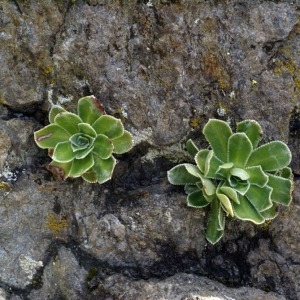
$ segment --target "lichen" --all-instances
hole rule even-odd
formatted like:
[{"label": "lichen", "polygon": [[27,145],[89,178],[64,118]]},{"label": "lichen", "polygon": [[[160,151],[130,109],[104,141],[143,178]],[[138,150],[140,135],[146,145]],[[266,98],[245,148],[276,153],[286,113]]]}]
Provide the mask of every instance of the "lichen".
[{"label": "lichen", "polygon": [[62,230],[69,227],[69,225],[68,221],[64,218],[59,217],[52,214],[51,214],[47,216],[47,220],[45,223],[45,227],[56,233],[58,233]]}]

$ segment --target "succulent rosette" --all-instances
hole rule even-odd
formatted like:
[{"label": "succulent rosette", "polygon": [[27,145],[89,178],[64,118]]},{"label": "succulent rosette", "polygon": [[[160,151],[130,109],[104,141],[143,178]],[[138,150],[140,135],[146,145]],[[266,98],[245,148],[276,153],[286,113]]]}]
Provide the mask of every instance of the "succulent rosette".
[{"label": "succulent rosette", "polygon": [[280,141],[273,141],[264,145],[258,146],[261,139],[262,131],[260,126],[255,120],[246,120],[237,124],[237,132],[233,133],[229,125],[222,120],[210,119],[203,129],[203,133],[210,146],[209,149],[199,150],[190,139],[186,145],[188,152],[194,156],[196,164],[180,164],[168,171],[169,182],[176,185],[184,185],[187,195],[187,204],[192,207],[201,208],[210,205],[210,212],[206,232],[206,239],[213,244],[220,240],[224,233],[225,223],[225,216],[229,216],[259,224],[276,217],[278,204],[287,206],[290,204],[293,185],[291,170],[288,166],[291,160],[291,154],[287,145]]},{"label": "succulent rosette", "polygon": [[69,177],[75,178],[80,176],[85,180],[92,183],[97,182],[101,184],[112,178],[111,177],[117,161],[112,154],[121,154],[129,151],[132,147],[133,143],[131,134],[125,130],[121,121],[113,116],[106,115],[102,106],[94,96],[88,96],[78,100],[78,115],[67,111],[60,106],[56,105],[51,108],[49,115],[49,120],[50,124],[39,130],[34,133],[34,138],[36,143],[40,148],[47,149],[52,161],[49,165],[49,169],[55,175],[63,180]]}]

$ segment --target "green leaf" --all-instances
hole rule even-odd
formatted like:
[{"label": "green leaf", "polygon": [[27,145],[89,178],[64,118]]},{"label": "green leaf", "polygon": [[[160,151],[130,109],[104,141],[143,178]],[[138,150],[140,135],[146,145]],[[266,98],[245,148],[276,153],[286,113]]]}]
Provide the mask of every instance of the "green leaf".
[{"label": "green leaf", "polygon": [[245,166],[248,159],[253,149],[252,144],[248,137],[247,137],[245,133],[234,133],[236,134],[232,134],[228,140],[228,162],[232,162],[233,163],[235,167],[242,168]]},{"label": "green leaf", "polygon": [[261,139],[262,133],[262,129],[260,125],[255,121],[253,120],[245,120],[243,121],[238,123],[237,126],[237,132],[242,132],[246,134],[251,142],[253,147],[253,149],[257,147],[258,144]]},{"label": "green leaf", "polygon": [[187,171],[186,166],[188,164],[179,164],[167,172],[167,176],[170,183],[174,185],[197,184],[196,183],[201,180],[199,178],[192,175]]},{"label": "green leaf", "polygon": [[81,123],[82,123],[82,121],[78,115],[68,112],[63,112],[58,114],[57,114],[54,120],[55,124],[59,125],[61,127],[66,130],[66,131],[72,135],[79,132],[78,128],[78,124]]},{"label": "green leaf", "polygon": [[97,134],[96,132],[90,124],[86,123],[79,123],[78,125],[78,129],[80,133],[87,135],[94,138],[98,135]]},{"label": "green leaf", "polygon": [[97,174],[91,169],[89,170],[83,174],[82,173],[82,178],[86,181],[90,183],[96,183],[97,181]]},{"label": "green leaf", "polygon": [[81,150],[92,147],[93,143],[95,139],[87,135],[85,135],[81,133],[77,133],[73,135],[72,135],[70,139],[69,140],[71,143],[72,150],[75,152]]},{"label": "green leaf", "polygon": [[230,171],[233,167],[233,163],[231,162],[227,163],[226,163],[219,166],[219,168],[218,168],[216,173],[223,179],[228,177],[229,175],[230,177]]},{"label": "green leaf", "polygon": [[256,224],[262,224],[265,220],[262,216],[255,208],[245,196],[239,195],[239,198],[240,204],[238,204],[234,202],[232,202],[234,212],[236,217],[241,220],[250,221]]},{"label": "green leaf", "polygon": [[196,177],[200,178],[201,174],[202,175],[200,171],[196,165],[190,164],[185,164],[186,170],[192,175]]},{"label": "green leaf", "polygon": [[70,168],[71,170],[72,161],[70,162],[65,163],[61,163],[52,160],[52,162],[48,165],[48,169],[53,175],[57,180],[64,180],[69,176]]},{"label": "green leaf", "polygon": [[199,150],[192,140],[190,138],[186,143],[186,148],[190,155],[192,155],[194,158],[195,156],[198,152]]},{"label": "green leaf", "polygon": [[52,159],[58,162],[64,163],[72,161],[74,159],[75,155],[71,146],[71,142],[67,141],[65,142],[58,143],[54,149]]},{"label": "green leaf", "polygon": [[218,188],[216,194],[221,203],[224,208],[225,212],[231,216],[232,218],[234,215],[234,214],[231,202],[229,198],[224,194],[220,193],[220,191]]},{"label": "green leaf", "polygon": [[271,200],[276,203],[278,203],[287,206],[290,204],[292,197],[291,195],[293,186],[292,181],[288,179],[274,175],[268,173],[269,177],[268,186],[270,186],[273,190],[271,194]]},{"label": "green leaf", "polygon": [[207,225],[206,233],[206,237],[209,242],[213,244],[217,243],[222,237],[224,233],[224,225],[225,221],[224,217],[224,213],[221,207],[219,200],[216,198],[212,201],[211,205],[210,214]]},{"label": "green leaf", "polygon": [[261,188],[257,186],[251,185],[246,194],[245,195],[247,198],[252,204],[256,209],[259,213],[266,210],[272,207],[272,203],[271,198],[272,189],[268,186],[266,186]]},{"label": "green leaf", "polygon": [[211,196],[215,194],[216,192],[216,188],[214,184],[211,180],[204,177],[205,176],[200,176],[202,182],[203,188],[206,194],[206,195]]},{"label": "green leaf", "polygon": [[280,141],[274,141],[261,146],[254,150],[248,160],[247,166],[256,166],[260,165],[264,171],[274,171],[278,169],[281,169],[289,165],[291,158],[291,154],[289,149],[286,144]]},{"label": "green leaf", "polygon": [[78,102],[78,114],[84,123],[87,123],[91,125],[100,117],[104,114],[105,114],[103,107],[94,96],[88,96],[81,98]]},{"label": "green leaf", "polygon": [[248,180],[250,176],[249,175],[244,169],[238,168],[234,168],[230,169],[231,176],[232,175],[239,178],[239,179],[244,180]]},{"label": "green leaf", "polygon": [[89,154],[91,155],[88,155],[82,159],[75,159],[73,160],[69,175],[71,177],[75,177],[73,178],[79,177],[81,176],[91,168],[94,164],[94,162],[93,155]]},{"label": "green leaf", "polygon": [[243,195],[245,195],[248,190],[250,186],[250,183],[247,181],[239,181],[235,180],[235,178],[231,176],[228,180],[229,185],[240,194]]},{"label": "green leaf", "polygon": [[272,207],[267,210],[260,212],[261,215],[267,220],[271,220],[275,218],[278,214],[277,208],[277,204],[273,203]]},{"label": "green leaf", "polygon": [[59,126],[55,124],[50,124],[39,130],[35,132],[34,133],[34,139],[36,143],[39,147],[44,149],[49,148],[55,148],[56,145],[61,142],[68,141],[70,134],[64,130],[64,129]]},{"label": "green leaf", "polygon": [[117,154],[122,154],[128,152],[133,146],[133,140],[132,135],[127,131],[125,129],[123,135],[117,138],[113,139],[112,140],[112,141],[114,148],[113,152]]},{"label": "green leaf", "polygon": [[232,188],[224,185],[219,188],[219,189],[222,193],[226,195],[232,200],[238,204],[239,204],[239,201],[237,193],[233,188]]},{"label": "green leaf", "polygon": [[80,150],[75,153],[75,158],[78,159],[82,159],[84,158],[93,151],[94,147],[92,145],[91,147],[86,149]]},{"label": "green leaf", "polygon": [[205,171],[205,165],[206,159],[209,153],[209,150],[205,149],[201,150],[195,155],[195,160],[197,164],[198,167],[203,174]]},{"label": "green leaf", "polygon": [[292,168],[286,167],[282,169],[280,173],[280,177],[281,177],[292,180],[293,178],[293,174],[291,169]]},{"label": "green leaf", "polygon": [[[198,186],[196,185],[186,184],[184,188],[186,194],[189,194],[200,190]],[[202,187],[201,188],[202,190]]]},{"label": "green leaf", "polygon": [[190,207],[199,208],[207,206],[209,203],[205,198],[203,195],[202,191],[199,191],[199,190],[195,192],[189,194],[187,198],[187,205]]},{"label": "green leaf", "polygon": [[112,156],[107,159],[102,159],[98,156],[95,155],[94,158],[94,163],[93,170],[97,175],[97,182],[101,184],[111,179],[116,162],[115,158]]},{"label": "green leaf", "polygon": [[222,177],[217,174],[217,169],[218,171],[219,167],[224,163],[212,154],[214,154],[212,150],[210,150],[207,156],[205,163],[205,174],[204,172],[205,177],[211,178],[214,179],[222,179]]},{"label": "green leaf", "polygon": [[65,112],[66,110],[60,106],[59,105],[56,105],[52,106],[52,107],[49,113],[49,121],[50,123],[54,123],[54,120],[56,116],[57,115],[62,112]]},{"label": "green leaf", "polygon": [[107,159],[108,158],[112,155],[113,149],[113,144],[111,140],[104,135],[103,134],[99,134],[96,138],[93,145],[94,145],[93,153],[103,159]]},{"label": "green leaf", "polygon": [[204,133],[206,139],[210,144],[214,153],[217,158],[224,162],[227,162],[227,154],[228,140],[232,133],[231,129],[227,123],[223,121],[215,119],[210,119],[203,129],[203,135]]},{"label": "green leaf", "polygon": [[107,136],[108,138],[113,139],[117,138],[122,136],[124,132],[123,124],[120,120],[108,115],[103,115],[98,119],[94,122],[92,126],[98,134],[103,134]]},{"label": "green leaf", "polygon": [[253,166],[255,167],[250,167],[246,168],[246,172],[248,173],[249,177],[249,179],[248,180],[251,185],[255,185],[259,187],[263,187],[267,184],[268,180],[268,176],[264,173],[261,167],[262,166]]}]

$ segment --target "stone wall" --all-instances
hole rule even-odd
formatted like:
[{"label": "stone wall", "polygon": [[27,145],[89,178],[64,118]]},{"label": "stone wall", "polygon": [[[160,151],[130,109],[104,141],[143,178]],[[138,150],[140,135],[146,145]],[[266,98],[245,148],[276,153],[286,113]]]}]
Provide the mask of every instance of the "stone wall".
[{"label": "stone wall", "polygon": [[[0,217],[0,299],[295,299],[300,298],[300,189],[298,179],[300,172],[300,35],[298,1],[228,0],[116,0],[58,1],[0,0]],[[213,116],[233,124],[243,119],[250,118],[257,120],[264,128],[264,142],[278,139],[288,143],[293,154],[292,166],[295,177],[294,200],[289,208],[282,208],[278,217],[268,224],[257,226],[247,222],[227,221],[224,238],[213,247],[204,238],[205,212],[187,208],[184,191],[167,183],[166,173],[174,164],[188,160],[184,150],[184,142],[191,137],[199,145],[205,145],[202,133],[203,125]],[[94,94],[101,102],[108,113],[122,119],[124,126],[134,135],[135,147],[127,154],[119,156],[113,179],[103,185],[89,184],[80,179],[57,182],[45,168],[50,161],[45,150],[37,148],[33,140],[33,132],[48,123],[48,111],[54,103],[74,112],[79,97]]]}]

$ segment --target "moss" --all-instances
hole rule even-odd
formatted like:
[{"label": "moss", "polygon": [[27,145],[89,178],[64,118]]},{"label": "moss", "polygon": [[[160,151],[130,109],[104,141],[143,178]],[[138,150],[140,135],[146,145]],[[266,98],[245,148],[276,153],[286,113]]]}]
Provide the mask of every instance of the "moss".
[{"label": "moss", "polygon": [[91,267],[93,268],[89,269],[86,279],[88,282],[92,280],[93,278],[94,280],[94,277],[98,275],[98,269],[95,267]]},{"label": "moss", "polygon": [[69,227],[69,224],[66,219],[62,218],[59,217],[52,214],[50,214],[49,216],[48,214],[47,220],[45,224],[45,227],[56,233],[58,233],[62,230]]},{"label": "moss", "polygon": [[203,118],[204,117],[191,117],[189,121],[189,126],[194,129],[194,128],[198,127],[201,122],[202,122]]}]

